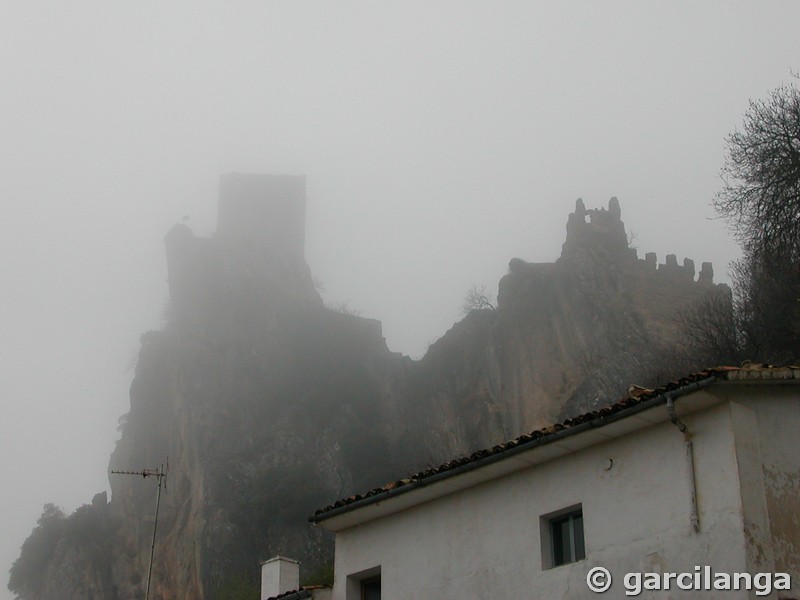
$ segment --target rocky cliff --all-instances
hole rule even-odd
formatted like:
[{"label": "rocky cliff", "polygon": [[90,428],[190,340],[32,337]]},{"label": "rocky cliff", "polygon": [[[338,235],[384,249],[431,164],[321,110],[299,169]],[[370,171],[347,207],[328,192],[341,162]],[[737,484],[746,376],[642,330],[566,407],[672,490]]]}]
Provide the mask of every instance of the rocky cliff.
[{"label": "rocky cliff", "polygon": [[[514,258],[499,285],[497,309],[473,311],[431,346],[423,360],[413,361],[387,349],[379,322],[328,310],[316,292],[303,254],[305,194],[303,178],[231,174],[222,179],[218,232],[211,238],[197,238],[186,226],[176,225],[166,236],[170,297],[169,324],[161,331],[145,333],[131,390],[131,408],[109,465],[114,469],[132,469],[169,463],[168,488],[161,500],[151,598],[201,600],[252,595],[259,560],[281,552],[301,559],[306,579],[330,562],[333,541],[306,523],[306,516],[337,498],[519,434],[619,396],[631,382],[646,384],[663,369],[664,359],[681,342],[674,321],[675,310],[710,292],[730,296],[726,286],[713,285],[710,265],[704,265],[697,278],[690,260],[679,266],[673,256],[660,266],[651,254],[640,260],[628,245],[616,198],[605,209],[587,210],[580,199],[569,219],[561,259],[543,265]],[[12,571],[11,586],[23,600],[86,599],[129,600],[142,598],[150,552],[156,487],[150,479],[111,475],[112,500],[100,496],[70,517],[43,515]]]},{"label": "rocky cliff", "polygon": [[681,266],[674,255],[667,256],[665,264],[657,264],[656,255],[648,252],[642,260],[628,244],[617,198],[611,198],[608,208],[587,210],[580,198],[567,223],[567,234],[560,258],[554,263],[529,263],[517,258],[510,260],[508,273],[500,280],[497,310],[473,311],[432,346],[418,366],[429,373],[415,398],[429,398],[431,389],[449,410],[442,423],[462,423],[466,406],[484,407],[493,426],[477,436],[488,443],[515,435],[587,411],[621,397],[631,383],[646,385],[668,379],[671,368],[686,368],[677,363],[683,341],[677,317],[680,310],[713,293],[730,303],[730,289],[725,284],[714,284],[712,265],[705,262],[697,275],[692,261],[686,258]]}]

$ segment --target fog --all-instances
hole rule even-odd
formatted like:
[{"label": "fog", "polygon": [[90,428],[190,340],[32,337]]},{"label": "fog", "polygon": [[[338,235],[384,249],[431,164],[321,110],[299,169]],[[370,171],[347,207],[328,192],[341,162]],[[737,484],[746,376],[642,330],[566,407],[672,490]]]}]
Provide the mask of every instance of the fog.
[{"label": "fog", "polygon": [[[200,236],[214,232],[218,177],[230,171],[308,175],[307,259],[328,303],[344,302],[364,316],[381,319],[389,348],[417,357],[458,319],[465,290],[475,283],[494,291],[511,258],[550,262],[559,256],[567,216],[579,196],[592,208],[617,195],[641,256],[647,251],[714,262],[717,281],[726,281],[726,266],[739,252],[710,205],[719,184],[725,135],[739,124],[750,99],[764,96],[799,67],[796,35],[800,4],[792,2],[748,3],[488,2],[120,2],[4,0],[0,22],[0,252],[2,256],[0,418],[4,492],[0,501],[0,563],[7,572],[47,501],[71,511],[108,486],[107,463],[127,401],[141,332],[162,327],[167,294],[163,234],[183,219]],[[10,599],[4,579],[0,599]]]}]

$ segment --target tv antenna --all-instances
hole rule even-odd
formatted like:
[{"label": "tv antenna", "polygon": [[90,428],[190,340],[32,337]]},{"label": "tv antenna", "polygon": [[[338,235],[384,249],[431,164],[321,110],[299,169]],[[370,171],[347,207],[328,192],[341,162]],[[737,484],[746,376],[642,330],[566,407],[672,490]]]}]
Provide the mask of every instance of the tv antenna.
[{"label": "tv antenna", "polygon": [[110,474],[131,475],[137,475],[145,478],[152,477],[157,480],[158,486],[156,506],[151,547],[145,596],[145,600],[149,600],[149,596],[153,563],[157,526],[162,486],[166,491],[166,480],[169,463],[167,458],[166,470],[163,465],[155,469],[144,469],[140,471],[122,471],[112,470]]}]

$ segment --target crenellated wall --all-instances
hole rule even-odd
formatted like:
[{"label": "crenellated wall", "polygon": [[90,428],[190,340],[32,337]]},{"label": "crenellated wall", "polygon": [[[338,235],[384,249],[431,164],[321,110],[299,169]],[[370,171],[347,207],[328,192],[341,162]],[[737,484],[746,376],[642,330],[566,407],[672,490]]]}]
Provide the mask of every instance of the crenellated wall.
[{"label": "crenellated wall", "polygon": [[703,262],[699,276],[695,279],[695,262],[685,257],[682,265],[678,263],[677,255],[668,253],[664,263],[659,264],[655,252],[646,253],[644,259],[638,258],[637,251],[629,246],[624,224],[621,218],[621,209],[617,198],[613,197],[609,199],[608,208],[586,209],[583,199],[577,199],[575,211],[569,215],[567,223],[567,237],[562,249],[562,260],[585,258],[584,254],[588,251],[595,253],[599,250],[605,252],[608,258],[620,267],[642,276],[653,276],[665,281],[695,281],[702,284],[713,284],[713,265],[709,262]]}]

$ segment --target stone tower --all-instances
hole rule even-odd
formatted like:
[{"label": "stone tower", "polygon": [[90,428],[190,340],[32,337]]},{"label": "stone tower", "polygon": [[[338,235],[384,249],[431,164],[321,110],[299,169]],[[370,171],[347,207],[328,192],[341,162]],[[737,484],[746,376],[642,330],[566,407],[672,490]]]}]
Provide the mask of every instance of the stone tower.
[{"label": "stone tower", "polygon": [[306,187],[305,176],[230,173],[221,177],[218,210],[217,234],[222,240],[255,245],[260,253],[291,263],[304,261]]},{"label": "stone tower", "polygon": [[196,237],[185,224],[175,225],[165,237],[171,307],[170,314],[184,323],[211,323],[222,330],[232,327],[229,322],[245,315],[260,314],[249,303],[265,306],[322,306],[322,301],[315,289],[304,255],[305,231],[305,176],[230,173],[220,178],[217,233],[212,238]]}]

